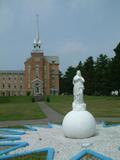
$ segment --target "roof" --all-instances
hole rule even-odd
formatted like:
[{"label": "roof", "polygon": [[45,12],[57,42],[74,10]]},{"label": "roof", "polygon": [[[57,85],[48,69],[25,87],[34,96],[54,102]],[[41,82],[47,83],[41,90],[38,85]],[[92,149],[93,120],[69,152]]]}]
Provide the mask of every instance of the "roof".
[{"label": "roof", "polygon": [[44,56],[45,60],[49,62],[50,64],[54,63],[55,64],[59,64],[59,57],[57,56]]}]

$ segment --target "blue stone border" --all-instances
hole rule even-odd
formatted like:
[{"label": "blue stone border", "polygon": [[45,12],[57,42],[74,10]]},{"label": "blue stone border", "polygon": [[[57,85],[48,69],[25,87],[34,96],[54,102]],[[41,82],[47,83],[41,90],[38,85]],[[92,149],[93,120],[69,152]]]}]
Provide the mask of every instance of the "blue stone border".
[{"label": "blue stone border", "polygon": [[115,127],[120,126],[120,124],[106,124],[105,120],[104,122],[103,120],[102,125],[104,128],[111,127]]},{"label": "blue stone border", "polygon": [[17,136],[13,136],[5,135],[0,135],[3,139],[0,139],[0,142],[3,141],[1,142],[6,141],[14,141],[22,139],[21,138]]},{"label": "blue stone border", "polygon": [[103,155],[91,150],[84,150],[82,151],[70,159],[71,160],[79,160],[84,156],[87,154],[90,154],[96,157],[97,158],[101,159],[102,160],[112,160],[112,159]]},{"label": "blue stone border", "polygon": [[[5,154],[9,152],[13,151],[19,148],[28,146],[29,144],[25,142],[14,143],[14,142],[7,143],[3,142],[5,143],[0,143],[0,146],[10,146],[10,148],[3,150],[0,151],[0,155]],[[1,155],[0,158],[1,160]]]},{"label": "blue stone border", "polygon": [[53,128],[52,123],[48,123],[48,128]]},{"label": "blue stone border", "polygon": [[[18,131],[14,129],[4,128],[0,128],[0,131],[6,131],[5,135],[22,135],[27,133],[23,131]],[[1,133],[0,133],[1,135],[3,134]],[[7,132],[8,132],[8,133],[7,134]]]},{"label": "blue stone border", "polygon": [[53,148],[42,148],[44,149],[39,149],[31,151],[24,152],[16,154],[14,154],[3,156],[0,157],[1,160],[6,160],[12,158],[19,157],[22,156],[20,157],[34,153],[47,152],[48,154],[47,155],[47,159],[45,160],[53,160],[55,151]]},{"label": "blue stone border", "polygon": [[23,125],[30,131],[36,131],[38,130],[31,125]]},{"label": "blue stone border", "polygon": [[[36,129],[37,128],[53,128],[53,127],[51,123],[49,123],[45,125],[40,124],[42,125],[32,125],[32,128]],[[29,126],[29,125],[28,124],[28,126]]]}]

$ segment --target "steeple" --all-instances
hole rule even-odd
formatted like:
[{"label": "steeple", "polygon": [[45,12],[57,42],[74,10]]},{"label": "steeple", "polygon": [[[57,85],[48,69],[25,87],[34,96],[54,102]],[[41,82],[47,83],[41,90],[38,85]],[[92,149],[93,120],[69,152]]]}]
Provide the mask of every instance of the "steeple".
[{"label": "steeple", "polygon": [[36,51],[41,51],[41,43],[39,33],[39,15],[36,15],[36,33],[33,45],[34,45],[34,46],[33,50]]}]

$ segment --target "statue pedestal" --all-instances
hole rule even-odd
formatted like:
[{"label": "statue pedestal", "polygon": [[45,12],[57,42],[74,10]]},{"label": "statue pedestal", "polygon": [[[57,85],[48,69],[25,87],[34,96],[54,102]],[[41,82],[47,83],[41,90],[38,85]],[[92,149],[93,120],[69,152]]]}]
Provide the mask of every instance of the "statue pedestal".
[{"label": "statue pedestal", "polygon": [[94,118],[90,112],[86,111],[77,111],[73,110],[73,111],[68,112],[64,118],[63,121],[62,128],[63,126],[63,131],[65,136],[71,138],[87,138],[92,136],[95,135],[96,131],[96,122]]}]

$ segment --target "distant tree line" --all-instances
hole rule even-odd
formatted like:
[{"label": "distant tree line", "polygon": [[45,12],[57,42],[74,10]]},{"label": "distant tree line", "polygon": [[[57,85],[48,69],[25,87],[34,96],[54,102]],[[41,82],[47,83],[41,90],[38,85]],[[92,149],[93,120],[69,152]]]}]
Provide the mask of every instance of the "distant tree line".
[{"label": "distant tree line", "polygon": [[109,57],[105,54],[100,54],[95,61],[92,56],[89,57],[83,62],[80,61],[78,65],[76,67],[70,66],[67,69],[64,75],[60,72],[60,95],[61,93],[68,94],[72,94],[73,90],[73,86],[72,81],[73,77],[76,73],[77,70],[80,70],[85,80],[85,84],[84,82],[85,88],[84,93],[87,95],[110,95],[111,91],[116,90],[120,91],[120,42],[114,50],[115,54],[116,55],[112,58],[107,58]]}]

